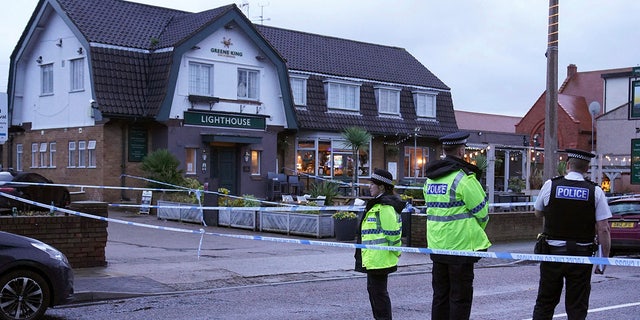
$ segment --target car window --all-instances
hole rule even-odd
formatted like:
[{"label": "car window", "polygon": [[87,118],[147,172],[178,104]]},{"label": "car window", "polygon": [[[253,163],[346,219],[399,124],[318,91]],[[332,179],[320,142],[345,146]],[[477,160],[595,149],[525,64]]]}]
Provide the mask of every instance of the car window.
[{"label": "car window", "polygon": [[619,203],[614,203],[610,204],[610,207],[612,214],[619,214],[629,212],[640,212],[640,203],[621,202]]}]

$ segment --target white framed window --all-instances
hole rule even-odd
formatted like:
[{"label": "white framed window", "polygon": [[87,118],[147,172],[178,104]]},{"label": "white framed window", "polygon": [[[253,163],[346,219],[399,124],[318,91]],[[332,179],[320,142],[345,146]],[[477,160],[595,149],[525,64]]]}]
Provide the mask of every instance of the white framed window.
[{"label": "white framed window", "polygon": [[260,176],[261,174],[261,154],[262,152],[258,150],[251,150],[251,175],[254,176]]},{"label": "white framed window", "polygon": [[418,117],[436,118],[436,102],[437,92],[427,91],[412,91],[413,95],[414,103],[416,107],[416,113]]},{"label": "white framed window", "polygon": [[342,82],[335,80],[327,80],[325,83],[325,89],[327,96],[327,107],[330,109],[340,109],[352,111],[359,111],[360,103],[360,85],[346,82]]},{"label": "white framed window", "polygon": [[16,171],[23,171],[22,161],[23,159],[23,145],[21,144],[16,144],[16,167],[15,165]]},{"label": "white framed window", "polygon": [[206,96],[213,96],[213,65],[200,63],[196,62],[189,62],[189,94],[195,95]]},{"label": "white framed window", "polygon": [[255,70],[242,69],[238,69],[237,88],[237,97],[240,99],[259,100],[259,72]]},{"label": "white framed window", "polygon": [[32,151],[31,164],[31,168],[37,168],[38,166],[38,162],[39,144],[37,143],[32,143]]},{"label": "white framed window", "polygon": [[40,164],[39,162],[40,167],[47,167],[47,160],[48,156],[47,151],[48,144],[46,143],[41,143],[40,146],[39,150]]},{"label": "white framed window", "polygon": [[400,94],[401,90],[396,88],[376,86],[374,86],[374,90],[379,113],[384,114],[400,115]]},{"label": "white framed window", "polygon": [[86,141],[78,141],[78,167],[84,168],[85,166],[86,168]]},{"label": "white framed window", "polygon": [[56,163],[55,159],[56,153],[56,142],[52,142],[50,143],[49,144],[49,167],[54,168],[56,167]]},{"label": "white framed window", "polygon": [[41,65],[41,95],[50,95],[54,93],[53,88],[53,83],[54,79],[53,74],[53,64],[51,63],[52,64],[47,64]]},{"label": "white framed window", "polygon": [[80,91],[84,90],[84,58],[70,60],[70,91]]},{"label": "white framed window", "polygon": [[76,167],[76,142],[74,141],[69,141],[68,148],[68,166],[69,168],[73,168]]},{"label": "white framed window", "polygon": [[307,106],[307,77],[296,75],[290,75],[290,82],[294,103],[294,105]]},{"label": "white framed window", "polygon": [[88,161],[88,167],[92,168],[96,168],[97,167],[96,154],[96,141],[94,140],[89,140],[88,143],[87,147]]},{"label": "white framed window", "polygon": [[197,172],[197,159],[196,155],[197,153],[197,149],[195,148],[186,148],[185,153],[185,167],[186,165],[185,172],[187,174],[196,174]]}]

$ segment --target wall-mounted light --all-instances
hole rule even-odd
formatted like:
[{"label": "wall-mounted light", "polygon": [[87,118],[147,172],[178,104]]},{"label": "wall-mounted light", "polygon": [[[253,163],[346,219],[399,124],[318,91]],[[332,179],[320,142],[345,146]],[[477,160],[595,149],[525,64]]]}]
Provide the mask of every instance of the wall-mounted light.
[{"label": "wall-mounted light", "polygon": [[40,64],[41,64],[43,60],[42,56],[39,56],[36,60],[37,63]]},{"label": "wall-mounted light", "polygon": [[80,55],[84,54],[82,53],[84,52],[82,47],[79,47],[77,51],[78,54]]},{"label": "wall-mounted light", "polygon": [[249,162],[250,157],[250,153],[247,151],[245,151],[244,157],[244,161],[245,163]]},{"label": "wall-mounted light", "polygon": [[202,149],[201,154],[202,160],[205,161],[207,160],[207,156],[206,151],[205,149]]},{"label": "wall-mounted light", "polygon": [[267,59],[265,57],[261,55],[257,55],[255,58],[259,61],[263,61]]},{"label": "wall-mounted light", "polygon": [[229,23],[225,25],[224,28],[228,30],[230,30],[234,28],[233,24]]},{"label": "wall-mounted light", "polygon": [[59,38],[56,43],[56,46],[61,47],[62,47],[62,38]]},{"label": "wall-mounted light", "polygon": [[196,45],[195,45],[190,49],[194,50],[198,50],[202,48]]}]

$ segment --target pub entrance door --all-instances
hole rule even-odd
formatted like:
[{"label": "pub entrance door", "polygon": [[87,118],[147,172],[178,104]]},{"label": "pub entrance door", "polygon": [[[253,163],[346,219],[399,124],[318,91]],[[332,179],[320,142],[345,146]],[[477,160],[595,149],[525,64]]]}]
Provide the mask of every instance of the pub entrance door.
[{"label": "pub entrance door", "polygon": [[237,156],[236,147],[227,147],[211,146],[211,178],[218,181],[218,187],[228,189],[232,195],[239,195],[238,185]]}]

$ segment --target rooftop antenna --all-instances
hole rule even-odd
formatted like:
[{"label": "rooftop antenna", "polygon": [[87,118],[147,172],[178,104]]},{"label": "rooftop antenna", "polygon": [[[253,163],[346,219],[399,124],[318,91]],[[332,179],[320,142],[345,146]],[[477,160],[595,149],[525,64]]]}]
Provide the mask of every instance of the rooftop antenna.
[{"label": "rooftop antenna", "polygon": [[249,17],[249,4],[248,0],[243,0],[239,6],[239,7],[242,11],[246,6],[246,16]]},{"label": "rooftop antenna", "polygon": [[264,12],[263,14],[264,8],[264,7],[269,5],[269,3],[265,4],[267,5],[261,4],[259,5],[261,9],[261,15],[257,17],[256,21],[260,21],[259,22],[262,26],[264,23],[264,21],[270,21],[270,18],[264,18]]}]

